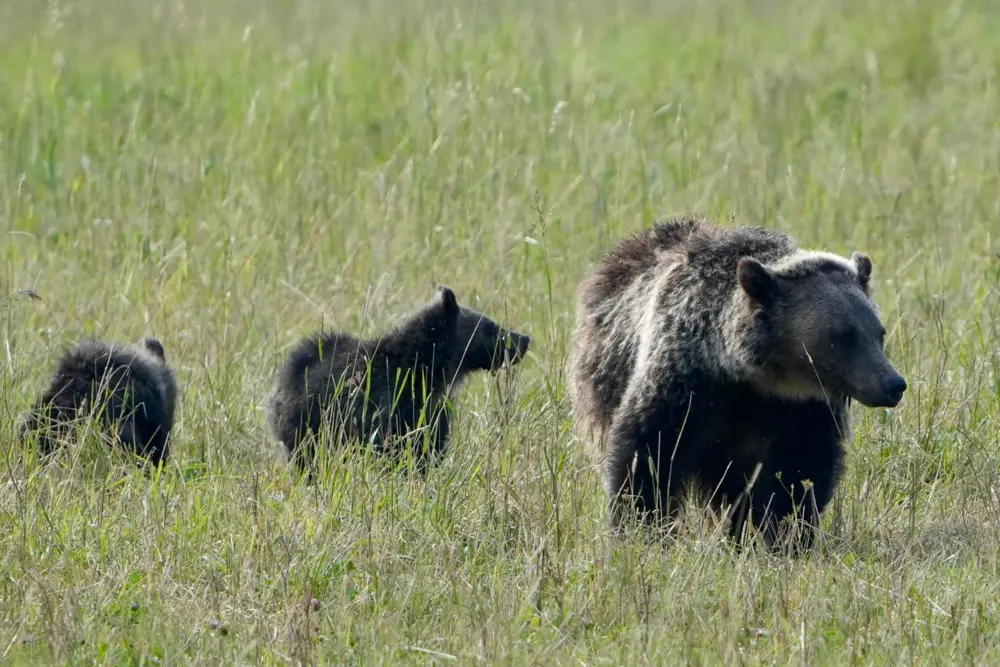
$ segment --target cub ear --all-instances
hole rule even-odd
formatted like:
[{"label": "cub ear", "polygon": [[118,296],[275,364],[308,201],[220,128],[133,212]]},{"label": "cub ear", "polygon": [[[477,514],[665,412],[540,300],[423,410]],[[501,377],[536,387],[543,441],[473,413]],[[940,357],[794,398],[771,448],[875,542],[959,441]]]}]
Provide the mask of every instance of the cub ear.
[{"label": "cub ear", "polygon": [[852,253],[851,260],[858,272],[859,279],[863,287],[867,288],[871,277],[873,266],[871,259],[867,254],[856,251]]},{"label": "cub ear", "polygon": [[772,302],[778,295],[779,287],[777,279],[770,269],[752,257],[745,257],[740,259],[737,265],[737,278],[741,287],[751,299],[760,304],[766,305]]},{"label": "cub ear", "polygon": [[165,352],[161,343],[158,339],[151,337],[144,339],[143,344],[148,351],[160,359],[165,361]]},{"label": "cub ear", "polygon": [[438,285],[438,297],[440,300],[444,311],[446,315],[453,315],[458,313],[459,307],[455,293],[448,286],[442,285]]}]

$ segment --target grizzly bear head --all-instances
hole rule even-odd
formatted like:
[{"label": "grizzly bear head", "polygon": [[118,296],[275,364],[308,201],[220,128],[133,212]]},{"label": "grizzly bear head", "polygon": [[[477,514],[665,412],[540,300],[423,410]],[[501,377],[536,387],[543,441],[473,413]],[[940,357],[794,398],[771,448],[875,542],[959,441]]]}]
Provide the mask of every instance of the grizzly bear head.
[{"label": "grizzly bear head", "polygon": [[773,265],[766,265],[751,257],[742,257],[736,266],[737,280],[752,321],[748,335],[752,335],[753,358],[758,369],[758,380],[777,394],[790,398],[852,398],[869,407],[896,407],[902,398],[908,384],[888,360],[884,350],[886,331],[868,291],[873,264],[866,254],[855,252],[849,260],[826,253],[800,251]]}]

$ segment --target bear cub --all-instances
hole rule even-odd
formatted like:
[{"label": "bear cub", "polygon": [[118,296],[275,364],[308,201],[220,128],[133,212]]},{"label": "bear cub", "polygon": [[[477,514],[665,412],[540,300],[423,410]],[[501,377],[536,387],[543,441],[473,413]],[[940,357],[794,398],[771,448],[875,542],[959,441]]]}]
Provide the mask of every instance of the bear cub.
[{"label": "bear cub", "polygon": [[628,514],[639,514],[647,524],[674,519],[681,494],[695,487],[712,495],[711,504],[730,513],[730,537],[743,538],[746,521],[751,521],[771,546],[788,533],[790,516],[800,521],[792,546],[799,548],[811,545],[819,516],[831,499],[842,472],[851,398],[869,407],[895,407],[908,386],[884,355],[885,330],[868,290],[873,266],[868,256],[856,251],[849,260],[831,253],[799,249],[789,236],[757,227],[721,228],[697,218],[664,222],[618,243],[580,287],[578,322],[569,368],[574,422],[601,465],[610,508],[610,524],[617,530]]},{"label": "bear cub", "polygon": [[20,436],[23,442],[37,436],[41,457],[47,457],[55,451],[59,440],[70,437],[75,420],[89,415],[131,452],[157,466],[168,455],[177,391],[176,379],[167,364],[163,346],[157,339],[147,338],[140,344],[117,344],[94,340],[86,340],[78,343],[60,357],[48,387],[20,425]]},{"label": "bear cub", "polygon": [[[315,456],[314,447],[323,429],[333,443],[371,443],[380,454],[398,456],[407,440],[414,443],[413,453],[422,470],[429,458],[444,453],[451,416],[448,401],[465,377],[476,371],[495,371],[518,364],[528,352],[531,336],[503,329],[484,315],[459,305],[453,291],[443,285],[429,303],[406,319],[398,328],[377,338],[363,340],[341,332],[317,333],[300,341],[281,368],[268,403],[268,427],[273,437],[284,445],[300,472],[305,472]],[[424,434],[429,436],[429,452],[422,446]]]}]

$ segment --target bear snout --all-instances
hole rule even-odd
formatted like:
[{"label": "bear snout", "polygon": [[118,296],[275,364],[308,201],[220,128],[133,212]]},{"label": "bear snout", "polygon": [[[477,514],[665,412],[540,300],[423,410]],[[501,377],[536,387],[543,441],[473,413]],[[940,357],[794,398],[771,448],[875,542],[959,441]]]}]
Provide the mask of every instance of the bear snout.
[{"label": "bear snout", "polygon": [[883,380],[883,392],[885,399],[885,407],[895,407],[900,403],[907,388],[907,384],[904,378],[896,373]]},{"label": "bear snout", "polygon": [[504,337],[503,354],[499,365],[506,365],[510,366],[517,365],[526,355],[530,345],[531,340],[530,336],[513,332],[508,332]]},{"label": "bear snout", "polygon": [[855,374],[853,382],[847,378],[847,387],[850,387],[845,393],[865,406],[871,408],[894,408],[900,403],[908,386],[906,380],[892,367],[884,364],[880,371],[864,373],[859,377]]},{"label": "bear snout", "polygon": [[531,341],[531,337],[528,335],[518,335],[516,346],[518,360],[522,359],[527,354]]}]

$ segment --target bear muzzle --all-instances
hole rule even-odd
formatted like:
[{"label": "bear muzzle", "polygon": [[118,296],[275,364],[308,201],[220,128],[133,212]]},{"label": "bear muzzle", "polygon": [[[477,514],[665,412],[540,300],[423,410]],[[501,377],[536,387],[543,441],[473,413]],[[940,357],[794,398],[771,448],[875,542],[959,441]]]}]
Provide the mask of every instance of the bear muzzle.
[{"label": "bear muzzle", "polygon": [[882,376],[878,384],[869,392],[860,392],[853,397],[868,408],[894,408],[900,403],[907,388],[907,384],[904,378],[894,371],[890,371]]},{"label": "bear muzzle", "polygon": [[525,357],[529,349],[531,341],[531,336],[514,332],[508,332],[502,339],[501,345],[504,352],[495,358],[493,371],[496,372],[505,366],[509,367],[519,364],[521,360]]},{"label": "bear muzzle", "polygon": [[907,388],[907,384],[904,378],[898,374],[894,374],[883,380],[883,391],[885,399],[885,403],[884,407],[895,407],[900,403]]}]

